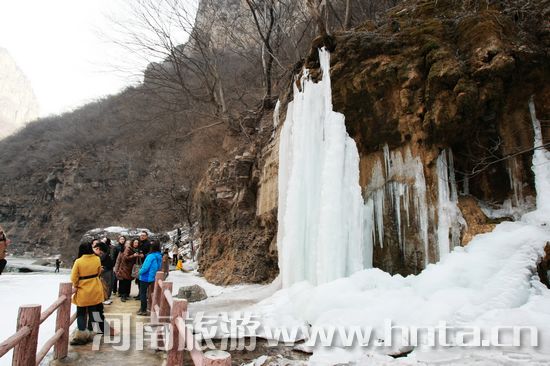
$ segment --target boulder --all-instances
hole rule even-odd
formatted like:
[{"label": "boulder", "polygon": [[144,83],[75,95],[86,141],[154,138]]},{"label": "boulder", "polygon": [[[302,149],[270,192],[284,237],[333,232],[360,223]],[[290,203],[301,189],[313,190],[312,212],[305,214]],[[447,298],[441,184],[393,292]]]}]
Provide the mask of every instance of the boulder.
[{"label": "boulder", "polygon": [[184,286],[179,288],[177,298],[181,298],[185,299],[189,302],[196,302],[204,300],[208,297],[205,290],[201,287],[198,285],[194,285],[192,286]]}]

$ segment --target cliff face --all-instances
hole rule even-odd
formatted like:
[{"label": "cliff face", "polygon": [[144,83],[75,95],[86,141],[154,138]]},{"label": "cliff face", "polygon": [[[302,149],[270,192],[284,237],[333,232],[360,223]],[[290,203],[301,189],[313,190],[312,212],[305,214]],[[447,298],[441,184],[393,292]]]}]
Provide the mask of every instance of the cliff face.
[{"label": "cliff face", "polygon": [[225,161],[213,160],[199,186],[196,197],[199,213],[199,229],[201,241],[201,250],[199,256],[199,269],[209,281],[218,284],[228,284],[246,282],[265,282],[274,279],[278,272],[276,241],[277,221],[277,181],[278,149],[277,140],[270,139],[272,121],[270,113],[259,122],[259,128],[248,143],[240,143],[241,147],[234,150],[233,158]]},{"label": "cliff face", "polygon": [[[334,109],[345,115],[348,133],[356,142],[360,156],[360,179],[367,218],[372,224],[364,238],[373,246],[373,265],[386,271],[405,275],[420,272],[427,264],[437,261],[457,245],[466,245],[474,234],[490,231],[498,220],[513,219],[533,205],[535,193],[531,165],[533,141],[533,131],[528,105],[532,95],[540,121],[550,120],[550,34],[548,20],[549,8],[541,5],[528,11],[510,8],[507,1],[492,7],[463,6],[452,1],[416,1],[404,3],[391,11],[385,20],[377,24],[370,22],[351,31],[336,34],[331,40],[317,40],[314,45],[327,45],[331,50],[331,73]],[[208,252],[201,263],[207,279],[225,283],[262,280],[276,274],[274,224],[264,218],[267,212],[274,221],[277,208],[276,193],[278,129],[270,141],[261,144],[251,156],[255,157],[252,173],[260,177],[225,193],[223,188],[209,202],[231,201],[229,211],[216,206],[204,212],[218,212],[223,219],[224,240],[205,247]],[[304,63],[314,79],[319,76],[317,51],[314,47]],[[269,236],[260,240],[239,240],[244,232],[265,232],[265,221],[270,223]],[[246,279],[236,273],[243,269],[256,275]],[[232,265],[224,267],[222,258],[233,257]],[[255,255],[261,263],[257,265],[250,261],[249,255]],[[223,279],[211,268],[223,268]],[[545,138],[550,138],[550,130],[542,128]],[[210,186],[212,192],[221,185],[217,183]],[[237,202],[247,202],[244,210]],[[219,266],[212,266],[219,259]]]},{"label": "cliff face", "polygon": [[[374,232],[374,266],[393,273],[417,273],[429,262],[436,262],[453,246],[466,244],[473,233],[489,230],[489,220],[480,219],[475,200],[498,205],[506,204],[519,209],[528,206],[535,194],[531,169],[533,130],[528,105],[533,95],[538,117],[545,121],[550,115],[550,76],[548,23],[530,28],[533,24],[524,23],[496,8],[475,11],[459,9],[449,2],[421,2],[412,6],[404,5],[393,11],[387,23],[375,28],[368,24],[356,31],[336,35],[331,71],[335,109],[345,114],[348,132],[356,141],[360,155],[360,182],[365,200],[374,204],[373,219],[383,218],[383,236],[379,236],[379,227]],[[544,136],[550,138],[549,129]]]},{"label": "cliff face", "polygon": [[11,134],[26,123],[38,117],[39,107],[31,85],[29,81],[5,49],[0,48],[0,139],[1,139]]}]

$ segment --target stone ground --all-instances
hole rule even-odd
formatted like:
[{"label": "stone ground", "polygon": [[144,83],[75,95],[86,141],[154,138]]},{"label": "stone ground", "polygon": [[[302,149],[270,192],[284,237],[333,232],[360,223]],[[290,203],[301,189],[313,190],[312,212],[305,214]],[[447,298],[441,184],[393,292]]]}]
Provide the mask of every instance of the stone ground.
[{"label": "stone ground", "polygon": [[[113,304],[105,306],[105,316],[119,333],[121,329],[130,329],[130,333],[129,342],[125,340],[114,344],[108,344],[101,342],[98,350],[93,343],[81,346],[69,346],[69,356],[63,360],[52,361],[49,366],[90,365],[163,365],[165,358],[165,352],[156,352],[148,346],[147,341],[143,343],[143,351],[138,348],[142,344],[141,339],[137,334],[142,334],[142,332],[136,332],[136,329],[141,330],[142,328],[141,324],[147,322],[149,318],[143,317],[138,317],[136,313],[139,309],[139,301],[131,299],[126,302],[121,302],[117,296],[113,296]],[[125,343],[129,343],[127,347]]]},{"label": "stone ground", "polygon": [[[81,346],[69,346],[69,355],[64,359],[49,362],[49,366],[68,366],[123,365],[127,366],[136,365],[165,365],[166,352],[152,350],[146,329],[149,318],[135,315],[139,308],[139,301],[131,299],[126,302],[121,302],[119,296],[112,296],[113,304],[105,306],[105,316],[118,334],[129,334],[124,329],[130,329],[129,337],[121,337],[122,341],[111,344],[100,342],[98,347],[92,343]],[[269,346],[265,340],[259,339],[254,340],[248,339],[243,342],[248,346],[252,343],[256,344],[253,350],[230,350],[232,358],[232,365],[236,366],[245,364],[259,357],[265,355],[284,362],[280,364],[305,365],[309,355],[303,353],[281,344],[274,346]],[[184,365],[193,365],[187,351],[184,356]],[[213,344],[218,348],[221,342],[217,340]]]}]

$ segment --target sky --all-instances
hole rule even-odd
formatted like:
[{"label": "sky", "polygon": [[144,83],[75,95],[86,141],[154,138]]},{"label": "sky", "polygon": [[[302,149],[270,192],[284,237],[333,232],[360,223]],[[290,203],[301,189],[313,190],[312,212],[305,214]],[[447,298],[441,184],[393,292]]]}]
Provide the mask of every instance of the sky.
[{"label": "sky", "polygon": [[19,67],[30,81],[39,102],[41,117],[65,112],[109,94],[115,94],[126,86],[137,83],[141,79],[137,76],[148,64],[143,58],[134,56],[113,42],[119,36],[111,19],[116,18],[122,21],[127,14],[124,0],[0,0],[0,47],[7,49]]}]

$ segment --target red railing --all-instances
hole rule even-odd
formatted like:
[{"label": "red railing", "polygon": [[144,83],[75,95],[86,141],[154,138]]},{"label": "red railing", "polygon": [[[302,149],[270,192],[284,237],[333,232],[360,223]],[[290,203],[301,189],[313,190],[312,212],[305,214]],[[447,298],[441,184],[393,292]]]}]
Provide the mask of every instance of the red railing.
[{"label": "red railing", "polygon": [[167,350],[168,348],[167,366],[180,366],[183,364],[184,352],[188,351],[195,366],[215,366],[213,365],[227,366],[231,366],[231,357],[229,353],[221,351],[211,351],[203,353],[198,342],[194,337],[190,328],[184,323],[187,316],[187,300],[183,299],[174,299],[172,295],[173,284],[170,282],[163,281],[165,273],[159,271],[156,275],[154,285],[154,289],[151,300],[151,323],[155,324],[162,323],[169,323],[170,330]]},{"label": "red railing", "polygon": [[[72,283],[60,283],[58,299],[42,313],[40,305],[24,305],[19,308],[16,333],[11,336],[0,344],[0,358],[14,348],[12,366],[38,366],[53,346],[54,350],[54,359],[61,359],[67,357],[69,342],[69,328],[76,318],[76,314],[70,314],[71,305]],[[154,285],[151,304],[151,324],[169,323],[168,351],[167,366],[182,366],[184,357],[184,352],[188,351],[195,366],[231,366],[231,357],[229,353],[221,351],[214,351],[202,352],[199,343],[194,337],[191,330],[185,323],[187,315],[187,299],[173,299],[172,294],[172,283],[163,281],[164,272],[157,272]],[[54,335],[37,351],[39,326],[57,310],[56,326]],[[164,343],[164,337],[160,343]]]},{"label": "red railing", "polygon": [[[12,360],[12,366],[30,366],[39,365],[51,348],[54,347],[54,359],[61,359],[67,356],[69,343],[69,328],[76,318],[76,314],[70,315],[71,304],[72,288],[72,283],[60,283],[59,290],[59,297],[54,303],[43,312],[41,312],[41,305],[26,305],[20,306],[18,314],[16,333],[1,343],[0,344],[0,358],[12,349],[14,349]],[[40,325],[55,312],[57,310],[57,315],[55,331],[54,335],[44,343],[41,349],[37,353],[38,343],[38,337]]]}]

